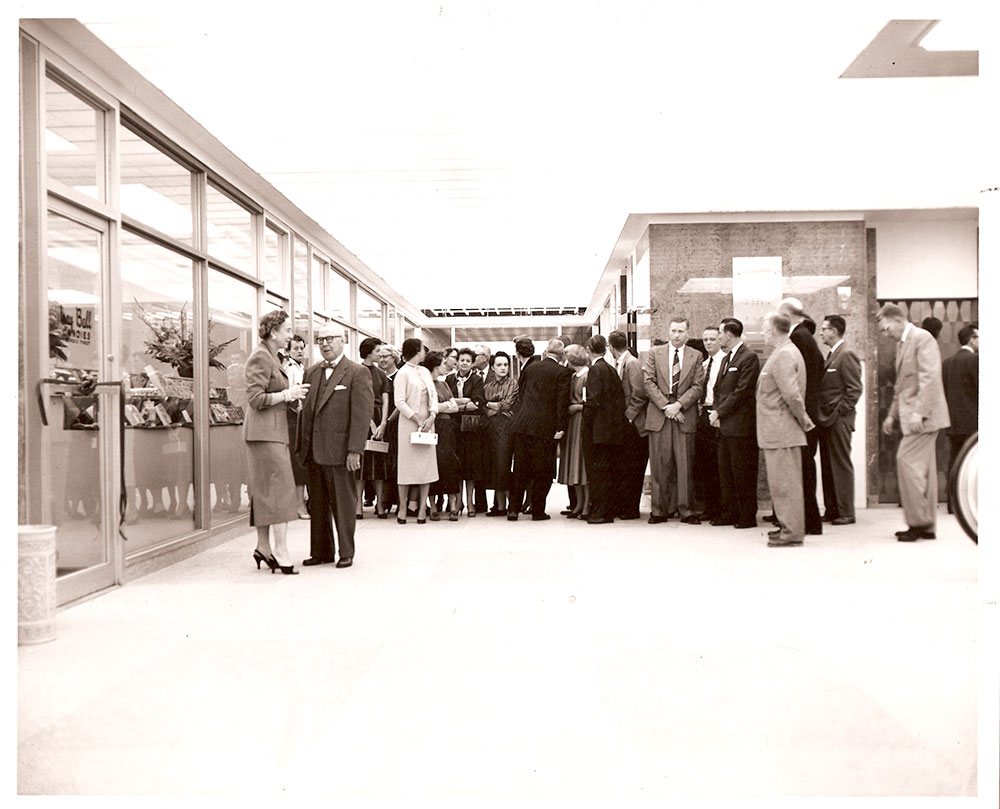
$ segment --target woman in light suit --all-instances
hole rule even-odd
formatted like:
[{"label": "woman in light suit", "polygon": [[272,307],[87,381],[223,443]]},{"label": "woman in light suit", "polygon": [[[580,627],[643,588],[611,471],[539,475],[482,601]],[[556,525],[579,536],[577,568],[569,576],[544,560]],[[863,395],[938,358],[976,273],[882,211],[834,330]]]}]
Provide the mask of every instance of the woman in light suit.
[{"label": "woman in light suit", "polygon": [[[262,561],[273,571],[279,567],[284,574],[296,574],[287,550],[287,522],[298,519],[298,505],[292,468],[288,448],[288,427],[286,402],[303,400],[308,392],[308,384],[289,384],[277,356],[278,349],[287,345],[290,335],[287,312],[279,310],[263,315],[259,325],[260,343],[249,356],[245,367],[247,407],[243,428],[248,453],[251,503],[250,524],[257,528],[257,546],[253,555],[259,569]],[[273,554],[269,539],[269,526],[274,537]]]},{"label": "woman in light suit", "polygon": [[419,338],[410,338],[403,342],[402,353],[405,363],[399,370],[394,381],[394,401],[399,413],[398,426],[398,466],[397,479],[400,505],[397,514],[397,523],[404,524],[410,484],[419,486],[419,506],[417,523],[426,523],[426,508],[429,485],[438,480],[437,455],[435,446],[410,443],[410,434],[418,430],[426,432],[433,431],[438,408],[438,399],[435,385],[427,368],[420,365],[427,352]]}]

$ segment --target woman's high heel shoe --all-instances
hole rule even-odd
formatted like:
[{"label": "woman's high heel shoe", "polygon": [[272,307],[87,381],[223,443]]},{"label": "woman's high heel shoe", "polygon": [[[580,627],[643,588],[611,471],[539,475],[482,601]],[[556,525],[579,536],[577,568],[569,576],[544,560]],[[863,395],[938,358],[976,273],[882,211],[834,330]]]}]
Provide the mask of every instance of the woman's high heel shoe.
[{"label": "woman's high heel shoe", "polygon": [[290,575],[297,575],[300,573],[294,569],[294,565],[284,566],[279,565],[275,560],[275,564],[272,568],[272,575],[276,570],[280,570],[283,574]]},{"label": "woman's high heel shoe", "polygon": [[257,564],[257,569],[259,570],[262,562],[268,565],[273,571],[277,564],[276,560],[270,557],[263,555],[260,551],[255,549],[253,553],[253,557]]}]

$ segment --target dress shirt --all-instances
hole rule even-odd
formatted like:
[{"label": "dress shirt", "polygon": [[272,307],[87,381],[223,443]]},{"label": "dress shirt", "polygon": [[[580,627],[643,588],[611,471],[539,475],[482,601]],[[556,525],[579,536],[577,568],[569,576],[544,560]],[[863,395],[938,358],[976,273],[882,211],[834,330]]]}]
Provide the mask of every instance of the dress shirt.
[{"label": "dress shirt", "polygon": [[627,351],[623,351],[616,361],[616,370],[620,378],[624,377],[623,376],[623,371],[625,362],[630,355]]},{"label": "dress shirt", "polygon": [[907,322],[900,339],[900,343],[904,343],[913,327],[912,323]]},{"label": "dress shirt", "polygon": [[844,340],[840,338],[831,348],[828,357],[831,355],[843,344]]},{"label": "dress shirt", "polygon": [[711,361],[711,370],[706,381],[704,403],[706,407],[710,407],[714,405],[714,389],[718,374],[727,353],[719,350],[713,355],[710,355],[702,364],[706,369]]},{"label": "dress shirt", "polygon": [[330,379],[334,369],[344,355],[344,351],[333,360],[329,361],[324,361],[325,370],[324,371],[325,379]]}]

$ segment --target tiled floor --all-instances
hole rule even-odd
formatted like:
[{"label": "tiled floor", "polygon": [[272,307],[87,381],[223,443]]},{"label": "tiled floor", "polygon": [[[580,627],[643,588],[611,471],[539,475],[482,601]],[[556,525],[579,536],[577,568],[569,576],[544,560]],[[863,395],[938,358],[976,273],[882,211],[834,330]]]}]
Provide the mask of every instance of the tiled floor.
[{"label": "tiled floor", "polygon": [[[323,565],[291,578],[254,569],[250,534],[59,613],[57,641],[19,649],[18,789],[20,793],[376,796],[394,801],[432,796],[499,801],[528,797],[605,801],[645,796],[968,796],[977,789],[977,547],[942,513],[937,541],[897,543],[898,508],[861,511],[857,527],[829,528],[802,548],[767,549],[765,531],[638,522],[595,527],[557,517],[545,523],[478,518],[420,526],[366,518],[359,526],[356,564],[346,571]],[[308,555],[308,523],[300,522],[289,537],[296,561]],[[552,514],[566,501],[560,489],[549,498]]]}]

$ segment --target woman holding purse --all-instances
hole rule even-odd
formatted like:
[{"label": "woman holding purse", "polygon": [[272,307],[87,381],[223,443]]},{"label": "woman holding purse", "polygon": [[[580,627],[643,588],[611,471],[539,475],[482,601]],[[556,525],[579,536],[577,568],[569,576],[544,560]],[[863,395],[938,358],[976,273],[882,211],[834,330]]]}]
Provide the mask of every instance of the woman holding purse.
[{"label": "woman holding purse", "polygon": [[419,486],[417,523],[422,524],[426,522],[427,497],[430,484],[438,479],[436,445],[413,443],[410,437],[416,432],[433,432],[438,406],[437,392],[429,370],[420,364],[426,356],[426,350],[419,338],[411,338],[404,341],[402,348],[403,365],[396,374],[393,384],[395,405],[398,411],[398,447],[397,478],[400,508],[397,514],[397,523],[404,525],[410,485]]}]

